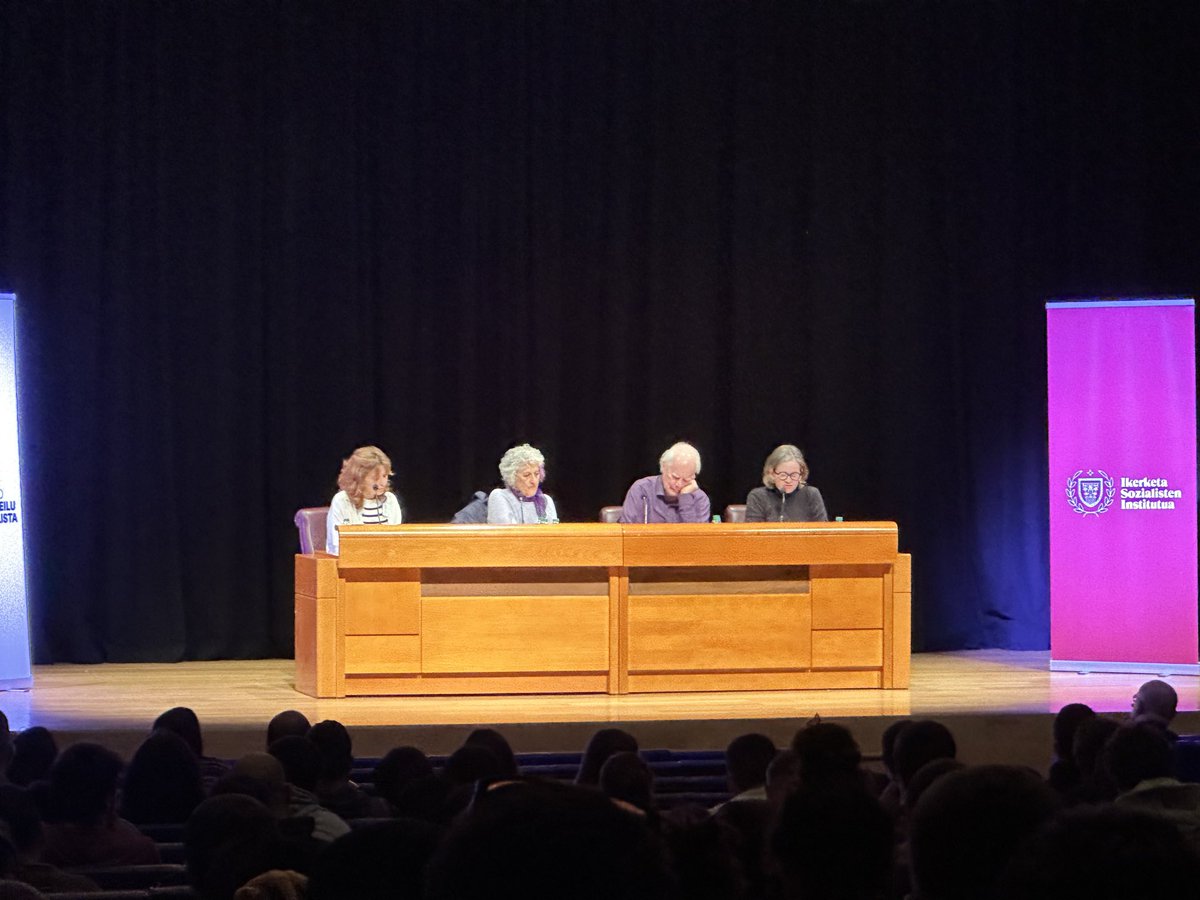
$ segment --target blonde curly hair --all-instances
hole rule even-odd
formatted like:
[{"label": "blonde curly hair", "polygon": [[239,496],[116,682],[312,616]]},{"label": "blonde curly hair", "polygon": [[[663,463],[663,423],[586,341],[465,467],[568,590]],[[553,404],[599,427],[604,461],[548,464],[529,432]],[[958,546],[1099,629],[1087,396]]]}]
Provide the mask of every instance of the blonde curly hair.
[{"label": "blonde curly hair", "polygon": [[361,508],[364,501],[364,494],[363,490],[366,480],[377,467],[383,466],[385,470],[385,491],[390,489],[390,478],[393,474],[391,460],[382,450],[374,446],[365,446],[356,449],[350,456],[344,460],[337,481],[338,489],[345,491],[356,508]]}]

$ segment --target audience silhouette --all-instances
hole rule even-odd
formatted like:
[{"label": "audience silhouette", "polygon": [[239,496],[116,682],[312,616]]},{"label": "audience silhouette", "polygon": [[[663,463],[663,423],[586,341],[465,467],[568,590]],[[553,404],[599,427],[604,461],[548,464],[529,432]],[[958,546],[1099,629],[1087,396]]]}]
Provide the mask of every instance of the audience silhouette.
[{"label": "audience silhouette", "polygon": [[0,721],[9,784],[0,784],[0,898],[90,893],[121,871],[170,876],[154,866],[168,852],[190,887],[171,888],[205,900],[377,898],[580,900],[993,900],[1010,897],[1094,900],[1188,896],[1200,880],[1200,785],[1179,780],[1176,759],[1186,743],[1170,731],[1178,697],[1164,681],[1141,685],[1126,723],[1071,703],[1055,716],[1049,778],[1017,765],[968,765],[946,725],[932,720],[898,720],[883,733],[880,756],[864,759],[858,740],[846,726],[814,717],[781,751],[767,734],[747,733],[729,742],[724,754],[724,802],[702,805],[673,785],[663,750],[642,754],[633,735],[612,727],[595,732],[581,756],[574,784],[564,783],[561,764],[525,769],[502,733],[477,728],[444,760],[428,758],[417,746],[395,747],[380,760],[356,760],[349,731],[334,719],[310,725],[301,711],[282,712],[268,724],[269,749],[230,761],[205,758],[199,719],[185,706],[166,711],[128,762],[96,743],[74,743],[58,755],[54,735],[39,727],[15,735]]}]

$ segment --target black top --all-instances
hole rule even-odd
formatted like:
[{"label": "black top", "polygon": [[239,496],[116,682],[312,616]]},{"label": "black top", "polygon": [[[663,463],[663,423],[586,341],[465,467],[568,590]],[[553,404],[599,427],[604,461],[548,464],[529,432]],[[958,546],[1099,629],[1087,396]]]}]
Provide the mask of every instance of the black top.
[{"label": "black top", "polygon": [[819,522],[828,521],[828,515],[819,490],[810,485],[801,485],[791,493],[786,495],[774,487],[759,487],[750,491],[746,503],[746,522],[758,522],[784,521],[791,522]]}]

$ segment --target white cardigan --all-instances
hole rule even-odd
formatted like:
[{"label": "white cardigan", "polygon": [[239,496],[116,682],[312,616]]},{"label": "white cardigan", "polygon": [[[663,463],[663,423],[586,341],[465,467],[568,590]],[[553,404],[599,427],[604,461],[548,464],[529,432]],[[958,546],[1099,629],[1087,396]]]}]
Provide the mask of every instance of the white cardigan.
[{"label": "white cardigan", "polygon": [[[490,493],[488,500],[488,516],[487,520],[489,524],[539,524],[534,502],[522,502],[508,488],[497,488]],[[557,523],[557,513],[552,497],[544,494],[546,503],[545,512],[545,523]]]}]

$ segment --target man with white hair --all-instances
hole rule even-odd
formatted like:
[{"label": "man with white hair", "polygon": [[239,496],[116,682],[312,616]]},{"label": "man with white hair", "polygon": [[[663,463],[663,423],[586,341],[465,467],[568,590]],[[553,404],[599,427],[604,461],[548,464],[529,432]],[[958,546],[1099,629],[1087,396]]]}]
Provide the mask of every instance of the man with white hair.
[{"label": "man with white hair", "polygon": [[691,523],[708,522],[712,505],[708,497],[699,487],[696,478],[701,468],[700,456],[696,448],[687,443],[678,442],[660,456],[660,474],[639,479],[629,488],[624,502],[620,521],[624,524],[647,523]]}]

